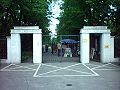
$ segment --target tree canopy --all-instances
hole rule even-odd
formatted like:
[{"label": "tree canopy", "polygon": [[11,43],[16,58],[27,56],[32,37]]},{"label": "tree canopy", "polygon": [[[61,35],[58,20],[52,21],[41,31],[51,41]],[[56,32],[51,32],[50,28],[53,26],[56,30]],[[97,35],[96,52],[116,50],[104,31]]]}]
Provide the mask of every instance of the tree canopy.
[{"label": "tree canopy", "polygon": [[48,34],[49,32],[48,28],[47,28],[49,25],[49,20],[47,16],[49,14],[48,7],[48,6],[50,2],[49,2],[46,0],[0,0],[0,22],[1,20],[0,25],[0,30],[2,33],[2,35],[6,34],[6,31],[8,35],[10,31],[9,31],[13,26],[28,25],[36,25],[43,29],[42,30],[43,34]]},{"label": "tree canopy", "polygon": [[[60,22],[57,26],[57,34],[79,34],[80,29],[84,26],[86,25],[89,26],[103,26],[105,25],[109,27],[114,34],[114,35],[119,36],[120,36],[120,0],[73,0],[63,0],[64,3],[61,6],[60,4],[62,12],[58,18]],[[43,34],[48,34],[51,32],[48,30],[50,18],[52,16],[52,12],[50,10],[49,6],[51,2],[52,1],[58,1],[56,0],[0,0],[0,31],[1,35],[5,35],[10,33],[10,29],[14,26],[21,25],[35,25],[39,26],[42,30]]]},{"label": "tree canopy", "polygon": [[82,27],[87,25],[88,26],[107,26],[112,30],[110,31],[115,32],[115,35],[118,36],[120,35],[120,24],[119,26],[120,20],[120,1],[118,0],[74,0],[76,1],[70,0],[63,0],[64,2],[62,6],[62,10],[63,10],[61,13],[60,18],[59,16],[60,23],[57,27],[58,34],[79,34],[79,31]]},{"label": "tree canopy", "polygon": [[79,34],[79,30],[83,25],[84,18],[82,17],[84,17],[84,13],[85,1],[83,0],[74,0],[76,1],[70,0],[64,0],[64,2],[62,6],[63,11],[61,12],[60,19],[59,17],[60,22],[57,28],[58,34]]}]

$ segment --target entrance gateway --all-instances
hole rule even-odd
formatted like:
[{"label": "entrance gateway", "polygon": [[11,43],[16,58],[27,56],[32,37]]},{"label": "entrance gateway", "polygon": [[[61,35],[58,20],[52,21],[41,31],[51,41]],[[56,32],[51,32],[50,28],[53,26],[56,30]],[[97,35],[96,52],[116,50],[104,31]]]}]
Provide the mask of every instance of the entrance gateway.
[{"label": "entrance gateway", "polygon": [[[90,34],[99,33],[101,34],[100,39],[100,62],[106,63],[109,62],[116,62],[119,60],[114,58],[114,37],[111,37],[110,34],[110,30],[106,28],[108,27],[106,26],[84,26],[82,30],[81,28],[80,35],[80,62],[83,63],[89,63],[90,59]],[[4,62],[9,63],[21,63],[21,43],[20,34],[33,34],[33,63],[42,63],[42,33],[40,28],[39,30],[39,26],[17,26],[15,27],[13,28],[15,29],[11,29],[11,37],[7,37],[7,60]]]},{"label": "entrance gateway", "polygon": [[7,44],[8,48],[8,53],[7,57],[8,55],[7,59],[8,57],[7,63],[21,63],[21,41],[20,34],[33,34],[33,63],[42,63],[42,33],[40,28],[39,30],[39,26],[18,26],[14,27],[14,29],[11,29],[11,37],[9,37],[7,38],[8,46]]},{"label": "entrance gateway", "polygon": [[81,53],[80,57],[81,63],[89,63],[90,61],[90,44],[91,46],[90,41],[90,35],[93,34],[99,34],[100,36],[99,43],[100,41],[99,45],[100,43],[100,62],[104,63],[113,62],[118,62],[118,59],[114,58],[114,37],[111,37],[110,33],[110,29],[107,29],[107,26],[84,26],[82,30],[81,28],[80,35],[80,55]]}]

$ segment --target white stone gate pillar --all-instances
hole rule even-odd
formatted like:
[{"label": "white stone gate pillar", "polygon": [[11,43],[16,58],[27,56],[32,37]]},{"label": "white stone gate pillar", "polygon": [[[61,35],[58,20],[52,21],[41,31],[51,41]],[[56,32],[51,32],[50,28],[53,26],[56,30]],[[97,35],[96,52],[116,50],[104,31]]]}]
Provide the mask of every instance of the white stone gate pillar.
[{"label": "white stone gate pillar", "polygon": [[36,33],[34,34],[33,35],[33,63],[42,63],[42,33],[37,33],[39,34]]},{"label": "white stone gate pillar", "polygon": [[81,33],[80,36],[80,59],[81,63],[89,63],[89,58],[90,54],[89,56],[90,47],[89,49],[90,43],[90,36],[88,32],[88,34],[86,33]]},{"label": "white stone gate pillar", "polygon": [[11,63],[11,37],[9,36],[7,36],[7,59],[6,63]]},{"label": "white stone gate pillar", "polygon": [[81,63],[89,63],[90,59],[89,55],[90,57],[90,34],[96,34],[94,33],[99,34],[101,35],[101,39],[99,40],[101,40],[100,45],[101,43],[100,48],[100,62],[105,63],[111,62],[115,62],[114,53],[114,38],[111,38],[110,34],[110,30],[106,28],[108,27],[107,26],[84,26],[82,30],[81,28],[80,35],[80,41],[81,39],[80,44],[80,57]]},{"label": "white stone gate pillar", "polygon": [[101,39],[101,62],[103,63],[114,62],[114,40],[115,39],[111,38],[110,33],[105,33],[107,34],[102,34]]},{"label": "white stone gate pillar", "polygon": [[11,58],[10,63],[21,63],[21,45],[20,34],[15,33],[11,33]]},{"label": "white stone gate pillar", "polygon": [[42,63],[42,32],[40,28],[39,30],[39,26],[15,26],[17,27],[13,27],[15,28],[11,30],[11,50],[10,48],[11,52],[10,50],[9,55],[11,55],[11,57],[9,61],[11,62],[9,63],[21,63],[21,41],[20,34],[33,34],[33,63]]}]

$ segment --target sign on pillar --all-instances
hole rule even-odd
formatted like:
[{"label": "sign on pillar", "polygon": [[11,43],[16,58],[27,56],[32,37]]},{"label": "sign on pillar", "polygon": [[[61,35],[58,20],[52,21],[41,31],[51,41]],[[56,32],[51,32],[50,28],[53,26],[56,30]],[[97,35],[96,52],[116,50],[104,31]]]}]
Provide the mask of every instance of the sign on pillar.
[{"label": "sign on pillar", "polygon": [[101,45],[101,62],[103,63],[114,62],[111,60],[114,60],[114,48],[112,51],[112,48],[113,47],[110,45],[115,43],[111,43],[115,41],[113,41],[111,42],[111,38],[109,33],[107,34],[102,34]]}]

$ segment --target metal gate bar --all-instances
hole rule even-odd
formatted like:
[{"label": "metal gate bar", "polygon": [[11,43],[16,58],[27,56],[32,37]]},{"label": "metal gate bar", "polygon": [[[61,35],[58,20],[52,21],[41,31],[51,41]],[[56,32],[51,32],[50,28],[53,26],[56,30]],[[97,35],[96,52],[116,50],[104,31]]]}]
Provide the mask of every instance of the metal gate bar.
[{"label": "metal gate bar", "polygon": [[0,39],[0,59],[7,59],[7,39],[6,38],[4,39]]},{"label": "metal gate bar", "polygon": [[114,57],[116,58],[120,58],[120,38],[116,37],[115,38],[114,47],[115,45],[114,49],[115,55]]},{"label": "metal gate bar", "polygon": [[[79,50],[78,47],[77,48],[78,50],[74,50],[77,52],[73,52],[73,48],[70,47],[73,46],[73,45],[70,45],[69,43],[69,47],[65,44],[62,43],[62,40],[65,39],[73,39],[77,41],[79,45],[79,43],[80,38],[79,35],[55,35],[54,41],[52,38],[51,40],[51,35],[42,35],[42,39],[43,37],[42,42],[43,46],[42,44],[43,54],[43,62],[49,62],[50,60],[50,62],[54,61],[52,62],[59,61],[57,62],[61,61],[59,62],[69,61],[67,62],[72,61],[79,61],[79,54],[78,56],[79,52],[78,54]],[[71,57],[69,57],[69,54],[67,59],[64,54],[66,54],[64,52],[65,46],[67,46],[66,48],[72,48],[71,49],[71,51],[73,56]],[[60,43],[61,45],[61,49],[60,50],[62,51],[59,51],[60,53],[58,56],[58,49],[57,44]],[[79,46],[77,45],[75,45],[74,44],[74,48],[76,46]],[[57,46],[57,50],[56,48]]]}]

